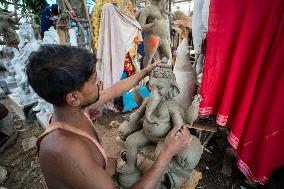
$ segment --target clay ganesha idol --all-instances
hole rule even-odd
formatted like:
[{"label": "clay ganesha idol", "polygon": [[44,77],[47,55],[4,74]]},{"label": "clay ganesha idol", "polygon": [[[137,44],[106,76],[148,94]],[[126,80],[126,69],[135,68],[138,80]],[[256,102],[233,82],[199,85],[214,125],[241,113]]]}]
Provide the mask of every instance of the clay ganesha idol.
[{"label": "clay ganesha idol", "polygon": [[[175,74],[173,72],[171,66],[167,64],[167,60],[163,60],[160,66],[155,68],[151,73],[149,82],[151,93],[150,98],[144,101],[142,105],[130,116],[130,120],[122,123],[119,128],[119,136],[121,140],[125,141],[126,151],[126,163],[123,165],[117,168],[117,170],[120,174],[119,180],[124,186],[129,187],[137,181],[141,175],[137,167],[137,158],[138,150],[143,147],[148,145],[155,144],[156,146],[156,157],[159,150],[159,146],[163,143],[165,138],[175,125],[193,124],[186,121],[191,119],[186,119],[187,115],[191,113],[182,108],[173,98],[180,93],[180,91],[177,85]],[[199,161],[202,153],[202,147],[200,141],[194,136],[189,146],[185,151],[173,158],[171,163],[176,171],[174,171],[169,168],[168,172],[172,172],[170,177],[183,177],[190,180],[191,173]],[[198,106],[201,98],[198,95],[192,103]]]}]

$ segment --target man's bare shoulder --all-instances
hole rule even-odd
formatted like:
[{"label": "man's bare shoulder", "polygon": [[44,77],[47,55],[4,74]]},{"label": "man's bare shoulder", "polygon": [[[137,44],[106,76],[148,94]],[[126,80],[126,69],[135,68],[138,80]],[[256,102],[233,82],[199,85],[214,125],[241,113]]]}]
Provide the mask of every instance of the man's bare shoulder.
[{"label": "man's bare shoulder", "polygon": [[64,130],[56,130],[49,134],[42,140],[39,153],[39,158],[41,169],[46,180],[50,188],[63,188],[66,186],[73,186],[73,188],[100,188],[107,179],[108,186],[113,186],[110,176],[108,176],[105,170],[98,164],[94,158],[90,145],[87,140],[82,139],[82,137]]},{"label": "man's bare shoulder", "polygon": [[67,155],[72,155],[72,157],[76,156],[78,150],[79,150],[84,153],[85,150],[87,154],[88,152],[88,144],[83,140],[75,134],[72,133],[67,131],[58,129],[50,133],[44,137],[40,144],[39,157],[39,158],[43,160],[47,159],[52,156],[54,156],[58,159],[62,158],[67,159],[71,157]]}]

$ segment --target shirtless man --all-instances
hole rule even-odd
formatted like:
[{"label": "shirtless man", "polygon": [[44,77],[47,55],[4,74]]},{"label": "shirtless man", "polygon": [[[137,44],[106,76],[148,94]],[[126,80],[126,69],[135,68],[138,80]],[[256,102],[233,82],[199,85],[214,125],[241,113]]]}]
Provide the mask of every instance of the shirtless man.
[{"label": "shirtless man", "polygon": [[[100,106],[110,100],[115,98],[128,91],[132,88],[153,69],[156,65],[152,64],[138,73],[127,79],[116,83],[111,88],[104,90],[100,90],[99,84],[96,74],[95,67],[96,61],[95,56],[86,50],[73,47],[54,45],[47,45],[41,47],[38,51],[31,54],[26,70],[29,82],[37,94],[48,102],[53,104],[54,108],[54,112],[49,122],[46,132],[38,139],[39,161],[48,189],[70,189],[74,188],[87,189],[110,189],[115,187],[111,177],[114,173],[114,169],[115,165],[107,160],[105,153],[100,144],[92,123],[88,119],[83,112],[83,108],[91,104],[96,106]],[[187,147],[189,139],[189,131],[180,126],[176,126],[168,135],[157,159],[152,166],[137,183],[130,188],[138,188],[151,189],[155,188],[172,157],[181,152]]]}]

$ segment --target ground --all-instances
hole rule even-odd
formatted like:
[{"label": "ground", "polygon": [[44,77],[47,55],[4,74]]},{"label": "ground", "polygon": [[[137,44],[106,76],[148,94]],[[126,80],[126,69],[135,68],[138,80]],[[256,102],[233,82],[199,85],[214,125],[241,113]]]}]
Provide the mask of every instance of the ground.
[{"label": "ground", "polygon": [[[18,129],[20,134],[15,145],[10,148],[0,155],[0,166],[6,167],[8,174],[7,180],[1,185],[9,189],[39,189],[43,188],[43,177],[39,167],[36,148],[33,148],[27,151],[23,151],[22,142],[23,140],[33,136],[38,137],[43,131],[43,130],[33,115],[29,116],[29,119],[23,124],[14,114],[15,125]],[[225,149],[228,144],[227,142],[225,130],[220,129],[214,136],[208,145],[208,149],[213,153],[204,152],[202,158],[193,174],[192,180],[184,183],[182,189],[191,189],[195,188],[200,189],[231,189],[244,188],[248,189],[253,188],[245,183],[245,178],[233,162],[233,169],[231,177],[225,177],[221,172]],[[113,121],[121,123],[129,116],[129,114],[121,113],[116,113],[108,111],[104,113],[103,117],[99,119],[95,122],[97,132],[102,141],[102,145],[111,157],[118,157],[119,155],[120,148],[115,139],[118,135],[116,127],[111,126]],[[277,189],[284,188],[283,173],[283,169],[274,174],[273,176],[266,186],[257,187],[263,189]],[[0,102],[8,106],[9,106],[9,102],[5,100]]]}]

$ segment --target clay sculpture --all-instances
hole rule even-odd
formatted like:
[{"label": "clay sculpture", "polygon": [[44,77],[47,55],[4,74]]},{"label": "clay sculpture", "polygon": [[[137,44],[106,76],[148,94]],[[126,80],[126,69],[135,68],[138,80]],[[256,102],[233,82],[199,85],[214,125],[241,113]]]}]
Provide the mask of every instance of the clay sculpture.
[{"label": "clay sculpture", "polygon": [[[9,69],[10,72],[15,73],[15,77],[17,84],[18,87],[13,91],[11,95],[14,97],[19,97],[20,99],[20,104],[25,104],[31,99],[29,98],[30,94],[29,85],[27,81],[27,77],[25,73],[25,66],[28,60],[29,55],[34,51],[38,50],[40,46],[40,41],[36,41],[33,30],[30,24],[26,23],[23,23],[20,27],[19,35],[20,37],[20,43],[18,47],[19,47],[20,51],[13,49],[13,51],[15,55],[11,62]],[[24,42],[29,41],[26,43]]]},{"label": "clay sculpture", "polygon": [[167,59],[171,59],[171,55],[169,39],[170,34],[169,33],[169,25],[168,16],[170,13],[166,11],[166,4],[164,0],[152,0],[151,5],[144,8],[139,14],[139,19],[138,19],[144,33],[145,33],[144,44],[145,58],[144,56],[143,65],[145,67],[152,63],[154,57],[162,60],[165,56]]},{"label": "clay sculpture", "polygon": [[[157,146],[155,152],[156,156],[159,152],[159,146],[161,146],[166,136],[173,127],[175,125],[184,125],[186,122],[185,115],[185,111],[173,98],[181,92],[177,84],[175,76],[170,65],[167,64],[167,59],[163,59],[161,65],[153,70],[150,75],[150,80],[149,82],[151,91],[151,95],[149,99],[145,100],[138,110],[133,113],[130,117],[130,120],[122,123],[119,128],[119,136],[122,141],[125,141],[126,151],[126,163],[117,168],[119,174],[119,178],[118,182],[124,187],[121,188],[127,188],[134,184],[142,175],[136,165],[138,150],[145,146],[153,144]],[[192,140],[188,148],[182,153],[173,158],[167,171],[167,178],[170,178],[171,186],[167,186],[167,188],[179,188],[180,186],[179,177],[183,177],[186,179],[190,179],[191,173],[194,168],[198,163],[202,153],[202,147],[200,141],[194,136],[192,136]],[[161,188],[164,185],[160,185]]]}]

